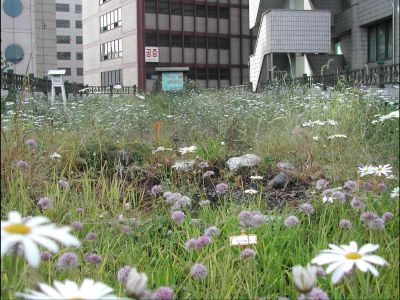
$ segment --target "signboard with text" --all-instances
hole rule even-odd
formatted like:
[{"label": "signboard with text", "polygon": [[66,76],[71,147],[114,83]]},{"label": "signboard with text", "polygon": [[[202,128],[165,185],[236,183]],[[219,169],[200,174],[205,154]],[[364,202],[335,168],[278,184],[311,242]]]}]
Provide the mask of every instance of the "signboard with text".
[{"label": "signboard with text", "polygon": [[184,86],[184,83],[183,72],[163,72],[162,75],[162,90],[165,91],[175,91],[182,90]]},{"label": "signboard with text", "polygon": [[145,47],[145,62],[159,62],[159,51],[158,47]]}]

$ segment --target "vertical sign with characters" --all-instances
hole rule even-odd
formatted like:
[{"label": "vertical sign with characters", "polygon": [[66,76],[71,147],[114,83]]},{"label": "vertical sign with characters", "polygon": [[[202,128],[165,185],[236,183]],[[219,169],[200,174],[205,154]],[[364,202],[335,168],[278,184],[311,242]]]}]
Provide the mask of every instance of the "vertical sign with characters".
[{"label": "vertical sign with characters", "polygon": [[145,62],[159,62],[159,51],[158,47],[145,47]]}]

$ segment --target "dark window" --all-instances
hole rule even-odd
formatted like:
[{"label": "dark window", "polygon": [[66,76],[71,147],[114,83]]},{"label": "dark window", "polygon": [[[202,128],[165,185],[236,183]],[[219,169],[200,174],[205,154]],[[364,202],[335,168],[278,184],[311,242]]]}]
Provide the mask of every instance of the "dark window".
[{"label": "dark window", "polygon": [[182,5],[179,3],[171,3],[171,14],[174,15],[182,15]]},{"label": "dark window", "polygon": [[70,36],[58,35],[57,34],[56,39],[57,44],[70,44],[71,39]]},{"label": "dark window", "polygon": [[171,40],[171,46],[174,47],[182,47],[182,36],[180,35],[172,35]]},{"label": "dark window", "polygon": [[65,70],[66,71],[65,74],[67,76],[71,76],[71,68],[58,68],[58,70]]},{"label": "dark window", "polygon": [[152,76],[155,75],[156,75],[155,68],[156,64],[152,64],[148,63],[146,65],[146,78],[148,79],[152,79]]},{"label": "dark window", "polygon": [[57,59],[60,60],[71,60],[71,52],[57,52]]},{"label": "dark window", "polygon": [[219,17],[222,18],[228,19],[229,17],[229,8],[227,7],[219,7]]},{"label": "dark window", "polygon": [[122,24],[122,10],[123,9],[119,8],[112,11],[101,16],[100,17],[100,32],[103,32],[108,31],[121,26]]},{"label": "dark window", "polygon": [[218,47],[218,38],[216,37],[208,37],[208,48],[211,49],[217,49]]},{"label": "dark window", "polygon": [[170,45],[169,35],[165,34],[160,34],[159,37],[159,46],[162,47],[169,47]]},{"label": "dark window", "polygon": [[77,68],[77,70],[76,75],[79,76],[83,76],[83,68]]},{"label": "dark window", "polygon": [[109,60],[113,59],[120,58],[123,56],[122,47],[122,39],[118,39],[108,42],[104,43],[100,45],[100,57],[101,61]]},{"label": "dark window", "polygon": [[205,17],[206,14],[205,13],[206,10],[205,5],[196,5],[196,16],[199,17]]},{"label": "dark window", "polygon": [[207,6],[208,13],[208,17],[211,18],[217,18],[218,16],[218,11],[216,6]]},{"label": "dark window", "polygon": [[227,68],[222,68],[224,69],[220,69],[220,79],[223,80],[229,80],[230,78],[230,72],[228,71],[231,71]]},{"label": "dark window", "polygon": [[120,69],[116,70],[103,72],[101,72],[101,85],[103,86],[107,86],[119,84],[121,85],[123,84],[122,77],[122,70]]},{"label": "dark window", "polygon": [[194,36],[184,36],[184,47],[187,48],[194,48]]},{"label": "dark window", "polygon": [[189,68],[188,74],[188,78],[192,80],[196,79],[195,78],[195,70],[192,66],[191,68]]},{"label": "dark window", "polygon": [[207,75],[206,70],[205,68],[198,68],[197,71],[197,79],[202,80],[203,80],[207,79]]},{"label": "dark window", "polygon": [[61,20],[57,19],[56,22],[56,27],[59,28],[70,28],[70,21],[68,20]]},{"label": "dark window", "polygon": [[100,5],[108,2],[112,0],[99,0]]},{"label": "dark window", "polygon": [[145,12],[148,13],[156,13],[156,0],[148,0],[144,1],[145,3]]},{"label": "dark window", "polygon": [[220,49],[230,49],[230,45],[229,38],[227,38],[221,37],[220,40]]},{"label": "dark window", "polygon": [[209,79],[217,80],[218,78],[218,69],[216,68],[210,68],[208,71],[209,75]]},{"label": "dark window", "polygon": [[197,36],[196,39],[196,47],[199,48],[206,48],[206,37],[202,36]]},{"label": "dark window", "polygon": [[75,7],[75,13],[82,13],[82,5],[78,4],[76,4]]},{"label": "dark window", "polygon": [[83,60],[83,53],[81,52],[76,52],[76,60]]},{"label": "dark window", "polygon": [[68,12],[70,11],[69,4],[66,4],[56,3],[56,11],[59,12]]},{"label": "dark window", "polygon": [[392,20],[389,20],[375,25],[368,28],[368,61],[372,62],[376,61],[380,61],[392,58],[393,53]]},{"label": "dark window", "polygon": [[158,5],[158,13],[163,14],[169,14],[170,12],[170,5],[169,0],[159,0]]},{"label": "dark window", "polygon": [[76,44],[82,44],[82,36],[76,36]]},{"label": "dark window", "polygon": [[77,28],[82,28],[82,21],[81,20],[77,20],[75,21],[76,27]]},{"label": "dark window", "polygon": [[191,4],[184,4],[184,15],[187,16],[194,16],[194,6]]},{"label": "dark window", "polygon": [[155,33],[146,33],[146,41],[145,45],[148,46],[157,46],[157,34]]}]

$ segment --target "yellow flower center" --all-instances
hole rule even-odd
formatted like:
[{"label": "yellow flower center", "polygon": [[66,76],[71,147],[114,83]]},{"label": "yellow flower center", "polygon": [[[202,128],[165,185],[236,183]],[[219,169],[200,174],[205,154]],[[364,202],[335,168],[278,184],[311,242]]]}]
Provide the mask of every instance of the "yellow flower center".
[{"label": "yellow flower center", "polygon": [[346,257],[348,259],[356,260],[362,258],[362,255],[358,253],[351,252],[351,253],[346,254],[345,258]]},{"label": "yellow flower center", "polygon": [[21,223],[16,223],[18,224],[11,224],[4,227],[4,230],[9,233],[14,234],[20,234],[24,235],[29,233],[31,232],[31,228],[26,225]]}]

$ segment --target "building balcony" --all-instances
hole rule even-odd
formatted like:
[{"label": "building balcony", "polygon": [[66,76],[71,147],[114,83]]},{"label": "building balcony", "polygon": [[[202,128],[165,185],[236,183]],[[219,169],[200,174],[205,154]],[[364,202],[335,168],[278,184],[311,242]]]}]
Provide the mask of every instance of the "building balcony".
[{"label": "building balcony", "polygon": [[[326,10],[295,10],[273,9],[267,11],[263,14],[259,28],[254,54],[250,56],[250,80],[253,84],[254,91],[257,87],[263,66],[269,69],[273,69],[276,65],[273,60],[273,53],[281,54],[279,59],[282,60],[282,54],[290,54],[327,53],[331,53],[331,13]],[[294,62],[288,58],[290,66]],[[264,60],[267,55],[268,57],[266,63]]]}]

